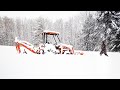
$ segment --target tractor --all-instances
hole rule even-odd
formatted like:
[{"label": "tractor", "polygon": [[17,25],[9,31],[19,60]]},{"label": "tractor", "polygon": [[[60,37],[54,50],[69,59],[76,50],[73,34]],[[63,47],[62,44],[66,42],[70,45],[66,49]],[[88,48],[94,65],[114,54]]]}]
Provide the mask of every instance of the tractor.
[{"label": "tractor", "polygon": [[[40,43],[38,47],[35,47],[35,46],[31,44],[26,41],[22,41],[17,39],[16,37],[15,41],[16,45],[16,50],[20,53],[27,53],[29,51],[36,54],[46,54],[50,53],[55,54],[74,54],[74,50],[72,45],[69,45],[61,43],[59,36],[60,34],[61,33],[54,31],[45,30],[41,33],[39,34],[42,34],[43,43],[41,45]],[[21,46],[23,49],[24,50],[21,50]]]}]

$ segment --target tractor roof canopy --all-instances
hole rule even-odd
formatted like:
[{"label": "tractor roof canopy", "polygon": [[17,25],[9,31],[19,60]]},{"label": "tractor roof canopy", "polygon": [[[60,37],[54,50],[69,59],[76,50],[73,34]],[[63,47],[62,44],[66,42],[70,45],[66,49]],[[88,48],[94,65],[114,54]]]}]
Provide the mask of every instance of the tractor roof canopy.
[{"label": "tractor roof canopy", "polygon": [[59,35],[61,33],[54,31],[45,30],[42,32],[48,35]]}]

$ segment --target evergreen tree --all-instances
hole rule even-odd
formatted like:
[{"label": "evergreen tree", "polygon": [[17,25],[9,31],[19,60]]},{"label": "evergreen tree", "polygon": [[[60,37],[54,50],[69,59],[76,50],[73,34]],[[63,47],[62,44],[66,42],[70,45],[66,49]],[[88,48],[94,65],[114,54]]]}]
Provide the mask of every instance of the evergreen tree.
[{"label": "evergreen tree", "polygon": [[13,19],[6,17],[4,17],[3,20],[5,32],[5,45],[11,45],[9,46],[14,45],[14,25],[15,27]]},{"label": "evergreen tree", "polygon": [[94,35],[95,37],[95,31],[94,33],[95,29],[95,18],[94,20],[92,16],[90,13],[88,17],[85,21],[85,23],[83,27],[83,31],[82,29],[83,33],[84,37],[83,36],[84,44],[83,42],[84,50],[89,51],[93,50],[95,46],[95,41],[94,43],[95,39]]},{"label": "evergreen tree", "polygon": [[120,42],[118,41],[120,41],[118,37],[120,36],[119,30],[120,24],[120,11],[99,11],[98,14],[99,12],[98,22],[104,25],[105,27],[104,33],[104,37],[107,41],[107,45],[109,46],[109,51],[118,51],[118,48],[120,48],[119,45]]},{"label": "evergreen tree", "polygon": [[5,39],[5,34],[4,25],[2,17],[0,17],[0,45],[4,45]]},{"label": "evergreen tree", "polygon": [[39,45],[37,44],[43,43],[42,34],[42,33],[45,29],[45,19],[41,17],[40,16],[37,20],[36,18],[36,23],[34,29],[34,40],[33,41],[34,45]]}]

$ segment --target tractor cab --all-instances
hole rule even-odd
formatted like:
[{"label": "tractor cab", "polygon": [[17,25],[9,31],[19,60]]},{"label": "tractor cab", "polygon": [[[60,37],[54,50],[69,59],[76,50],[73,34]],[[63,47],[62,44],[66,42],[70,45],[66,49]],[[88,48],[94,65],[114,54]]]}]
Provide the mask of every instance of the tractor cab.
[{"label": "tractor cab", "polygon": [[50,31],[47,30],[43,31],[42,35],[44,47],[45,47],[44,50],[46,53],[48,51],[53,52],[59,54],[65,54],[65,52],[70,53],[68,54],[73,54],[74,52],[73,46],[65,44],[62,44],[60,40],[59,35],[61,33],[54,31]]},{"label": "tractor cab", "polygon": [[43,30],[42,36],[44,45],[45,44],[52,44],[56,45],[60,43],[61,42],[59,38],[59,34],[61,33],[58,32],[45,30],[44,32]]}]

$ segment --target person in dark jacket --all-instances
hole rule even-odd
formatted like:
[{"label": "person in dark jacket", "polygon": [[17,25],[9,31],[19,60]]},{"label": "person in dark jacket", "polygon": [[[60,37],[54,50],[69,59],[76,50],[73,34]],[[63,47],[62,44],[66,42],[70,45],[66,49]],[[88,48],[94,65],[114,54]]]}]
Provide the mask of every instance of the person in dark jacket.
[{"label": "person in dark jacket", "polygon": [[107,56],[108,56],[107,53],[105,41],[106,40],[102,41],[101,50],[100,55],[105,54]]}]

